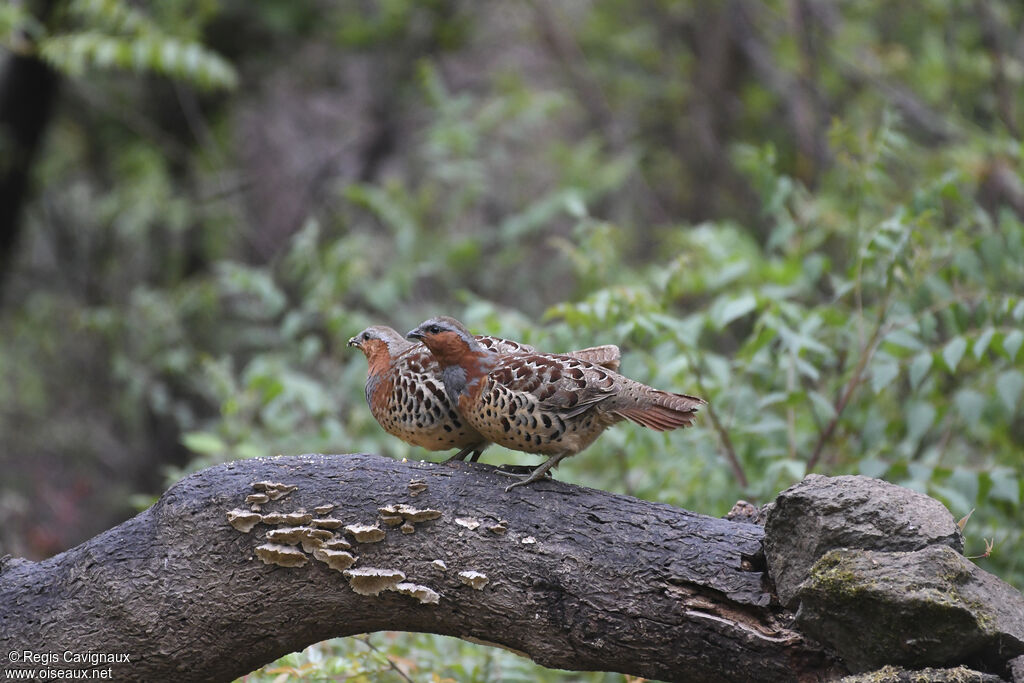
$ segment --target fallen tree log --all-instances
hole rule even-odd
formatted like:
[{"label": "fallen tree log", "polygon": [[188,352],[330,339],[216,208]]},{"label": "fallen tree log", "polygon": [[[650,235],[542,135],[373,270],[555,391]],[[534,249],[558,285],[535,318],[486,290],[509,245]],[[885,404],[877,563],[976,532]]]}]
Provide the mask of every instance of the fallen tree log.
[{"label": "fallen tree log", "polygon": [[[765,563],[763,526],[712,518],[664,505],[546,480],[505,493],[506,475],[482,464],[398,462],[372,455],[308,455],[239,461],[205,470],[176,483],[151,509],[73,549],[41,562],[0,560],[0,668],[109,669],[113,680],[231,680],[283,655],[327,638],[384,630],[432,632],[492,643],[520,652],[546,666],[582,670],[608,670],[664,680],[711,681],[826,680],[879,664],[875,651],[861,643],[849,662],[823,628],[812,628],[816,641],[795,627],[792,594],[787,608],[776,599]],[[995,676],[1010,676],[1012,658],[1024,654],[1009,617],[984,624],[991,632],[966,657]],[[802,563],[784,570],[809,574],[805,598],[817,606],[827,605],[827,569]],[[850,563],[843,565],[844,596],[859,579]],[[1013,589],[984,584],[1006,608]],[[804,623],[819,626],[821,609]],[[970,600],[985,603],[976,591]],[[793,514],[793,504],[778,507]]]}]

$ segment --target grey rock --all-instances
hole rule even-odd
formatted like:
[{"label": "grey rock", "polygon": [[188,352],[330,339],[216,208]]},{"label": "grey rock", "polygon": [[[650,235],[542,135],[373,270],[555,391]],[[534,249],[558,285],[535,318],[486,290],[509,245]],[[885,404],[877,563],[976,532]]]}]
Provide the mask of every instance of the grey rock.
[{"label": "grey rock", "polygon": [[924,682],[933,683],[1005,683],[1002,677],[973,670],[963,666],[943,669],[929,668],[914,670],[904,669],[892,666],[887,666],[876,671],[848,676],[841,678],[838,683],[920,683]]},{"label": "grey rock", "polygon": [[767,514],[764,548],[769,571],[782,605],[794,607],[797,588],[806,578],[813,564],[828,551],[838,548],[854,548],[889,551],[912,551],[935,545],[947,546],[958,552],[963,551],[963,538],[952,515],[939,501],[917,492],[876,479],[860,476],[827,477],[813,474],[780,494]]},{"label": "grey rock", "polygon": [[807,580],[798,591],[800,606],[795,620],[801,630],[833,648],[852,671],[867,671],[891,664],[915,668],[930,666],[950,666],[969,661],[988,671],[1002,671],[1008,660],[1024,654],[1024,595],[948,547],[934,546],[911,552],[892,552],[846,549],[830,551],[814,565]]},{"label": "grey rock", "polygon": [[1014,683],[1024,683],[1024,654],[1010,661],[1009,668],[1011,679]]}]

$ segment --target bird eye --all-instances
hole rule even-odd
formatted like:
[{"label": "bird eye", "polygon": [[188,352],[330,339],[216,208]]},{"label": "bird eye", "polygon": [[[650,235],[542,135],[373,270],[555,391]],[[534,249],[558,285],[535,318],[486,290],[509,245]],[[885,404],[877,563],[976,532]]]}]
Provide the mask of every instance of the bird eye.
[{"label": "bird eye", "polygon": [[361,336],[361,338],[364,342],[365,341],[369,340],[370,337],[368,332],[364,332]]},{"label": "bird eye", "polygon": [[428,332],[432,334],[437,334],[441,332],[441,330],[439,326],[435,325],[431,325],[428,329]]}]

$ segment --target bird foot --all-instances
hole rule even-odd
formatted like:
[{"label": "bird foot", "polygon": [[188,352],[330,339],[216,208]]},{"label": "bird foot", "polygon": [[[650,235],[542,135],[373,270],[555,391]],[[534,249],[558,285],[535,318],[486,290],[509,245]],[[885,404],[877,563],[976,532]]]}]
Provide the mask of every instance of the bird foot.
[{"label": "bird foot", "polygon": [[[517,487],[526,485],[542,479],[552,479],[552,476],[549,470],[541,471],[541,467],[537,467],[532,470],[530,475],[519,480],[505,488],[505,492],[508,492]],[[512,475],[512,472],[503,472],[507,474]]]},{"label": "bird foot", "polygon": [[530,475],[538,468],[536,466],[518,465],[513,465],[505,464],[497,466],[496,472],[510,476]]}]

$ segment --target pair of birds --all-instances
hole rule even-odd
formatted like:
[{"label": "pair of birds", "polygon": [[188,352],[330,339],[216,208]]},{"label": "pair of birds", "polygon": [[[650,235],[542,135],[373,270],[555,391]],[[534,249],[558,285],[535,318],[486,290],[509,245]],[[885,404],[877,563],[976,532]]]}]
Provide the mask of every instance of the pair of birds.
[{"label": "pair of birds", "polygon": [[475,460],[491,442],[511,449],[550,456],[546,461],[505,490],[537,481],[564,458],[586,449],[607,427],[626,419],[660,432],[692,425],[703,400],[692,396],[661,391],[618,374],[620,352],[616,345],[599,346],[561,354],[540,353],[526,344],[489,336],[473,336],[461,322],[447,316],[427,320],[404,337],[386,325],[369,327],[347,341],[365,354],[369,365],[365,393],[372,415],[386,431],[413,445],[432,450],[461,449],[448,460]]}]

